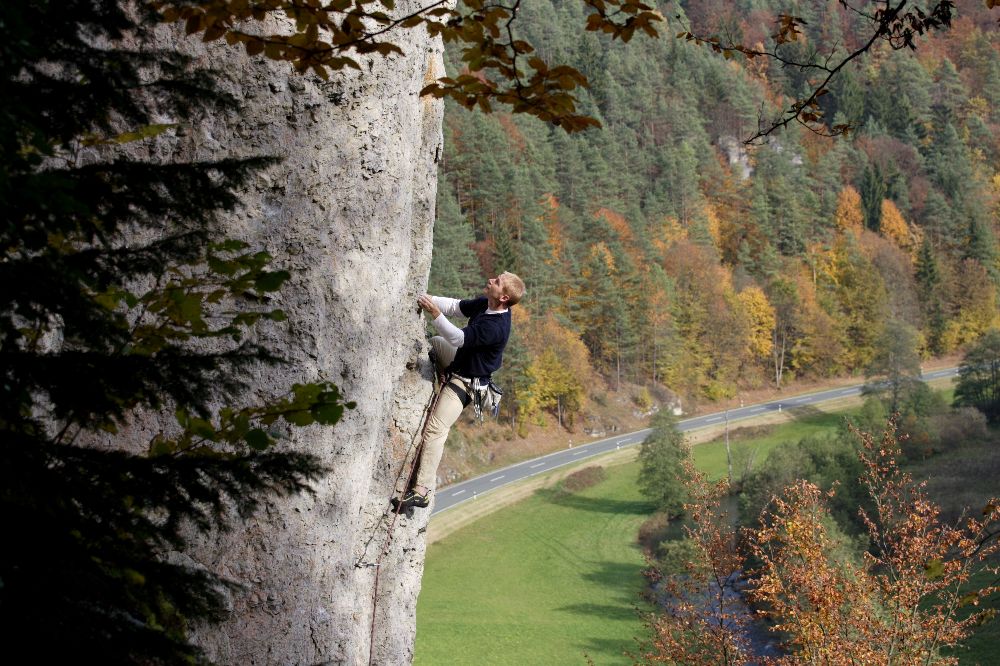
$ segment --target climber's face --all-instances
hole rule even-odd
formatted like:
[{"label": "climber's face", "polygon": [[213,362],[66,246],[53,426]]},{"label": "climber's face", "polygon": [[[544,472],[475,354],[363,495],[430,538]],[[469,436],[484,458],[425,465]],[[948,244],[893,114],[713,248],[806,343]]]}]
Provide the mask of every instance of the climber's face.
[{"label": "climber's face", "polygon": [[489,301],[490,307],[494,309],[498,306],[505,305],[509,298],[505,292],[503,280],[506,274],[505,272],[495,277],[490,278],[487,282],[484,292]]}]

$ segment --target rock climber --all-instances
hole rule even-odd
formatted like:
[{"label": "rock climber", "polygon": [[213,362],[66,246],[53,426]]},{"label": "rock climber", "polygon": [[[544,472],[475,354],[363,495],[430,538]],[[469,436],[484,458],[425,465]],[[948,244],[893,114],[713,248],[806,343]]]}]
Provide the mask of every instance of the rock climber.
[{"label": "rock climber", "polygon": [[[436,473],[450,429],[465,407],[472,402],[474,387],[487,385],[493,372],[500,368],[504,349],[511,331],[511,307],[523,299],[525,288],[523,281],[513,273],[505,272],[488,280],[482,297],[461,300],[424,294],[417,298],[420,309],[429,314],[439,335],[431,337],[431,357],[437,366],[437,371],[448,378],[433,412],[428,416],[416,482],[400,499],[393,499],[396,509],[411,507],[427,508],[436,482]],[[451,315],[468,317],[467,325],[460,329],[448,320]]]}]

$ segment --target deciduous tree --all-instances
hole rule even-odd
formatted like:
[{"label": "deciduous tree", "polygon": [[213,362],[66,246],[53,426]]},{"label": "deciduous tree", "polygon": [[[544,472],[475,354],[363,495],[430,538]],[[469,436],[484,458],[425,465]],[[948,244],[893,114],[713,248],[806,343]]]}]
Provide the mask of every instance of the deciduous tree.
[{"label": "deciduous tree", "polygon": [[915,329],[904,323],[896,321],[889,323],[876,340],[873,357],[865,372],[867,381],[862,391],[863,394],[880,396],[885,403],[890,414],[897,412],[906,394],[920,382],[921,369],[918,351],[918,335]]},{"label": "deciduous tree", "polygon": [[[978,603],[998,590],[996,582],[981,586],[972,584],[972,575],[983,570],[998,573],[993,557],[1000,549],[996,534],[1000,521],[1000,499],[989,499],[981,513],[954,526],[940,520],[940,510],[927,496],[922,486],[898,467],[899,445],[892,421],[880,437],[854,431],[861,443],[862,485],[874,508],[860,513],[872,548],[857,559],[840,547],[838,530],[830,522],[827,506],[830,495],[806,480],[791,484],[763,510],[758,524],[746,528],[746,550],[740,554],[731,521],[719,520],[718,499],[726,489],[723,484],[711,492],[692,491],[691,515],[700,519],[687,533],[700,556],[681,576],[695,580],[663,585],[668,590],[690,587],[703,591],[699,598],[681,594],[666,600],[666,607],[651,624],[654,636],[643,657],[645,663],[736,664],[893,664],[897,663],[958,664],[958,658],[942,651],[959,645],[990,612]],[[785,651],[779,658],[750,654],[739,628],[746,620],[721,598],[729,574],[738,567],[744,555],[756,563],[748,574],[749,594],[762,610]]]}]

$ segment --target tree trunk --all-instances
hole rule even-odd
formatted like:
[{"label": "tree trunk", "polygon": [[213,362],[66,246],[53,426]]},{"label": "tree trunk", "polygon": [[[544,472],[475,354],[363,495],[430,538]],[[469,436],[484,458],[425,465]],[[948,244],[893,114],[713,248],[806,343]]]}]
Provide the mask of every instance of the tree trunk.
[{"label": "tree trunk", "polygon": [[[393,33],[406,55],[362,61],[362,71],[334,72],[329,81],[292,72],[287,64],[247,57],[242,49],[183,37],[182,29],[158,27],[155,46],[185,49],[201,64],[220,68],[227,89],[240,103],[239,111],[204,119],[181,119],[184,136],[156,142],[151,159],[279,156],[283,160],[259,173],[242,194],[243,208],[229,222],[228,233],[276,256],[275,267],[292,271],[292,278],[272,305],[284,309],[289,322],[262,328],[258,340],[290,360],[288,364],[254,370],[257,391],[263,395],[283,394],[296,382],[332,379],[356,405],[336,427],[294,428],[283,446],[315,453],[333,472],[315,485],[315,494],[279,499],[230,532],[201,539],[196,547],[170,556],[220,573],[241,585],[222,624],[194,629],[196,638],[214,661],[226,664],[403,664],[412,661],[415,608],[423,565],[426,510],[400,517],[380,568],[375,566],[388,535],[388,503],[432,388],[423,327],[414,299],[426,286],[430,266],[438,161],[442,148],[442,103],[419,95],[420,88],[444,74],[441,44],[422,29]],[[401,15],[418,7],[413,1],[396,8]],[[380,570],[380,581],[374,610],[375,574]],[[253,396],[233,396],[235,402],[253,402]]]}]

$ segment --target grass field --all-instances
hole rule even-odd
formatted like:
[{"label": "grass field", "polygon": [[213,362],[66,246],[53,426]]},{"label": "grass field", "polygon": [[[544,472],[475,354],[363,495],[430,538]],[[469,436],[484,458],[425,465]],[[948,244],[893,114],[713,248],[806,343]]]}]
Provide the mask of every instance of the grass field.
[{"label": "grass field", "polygon": [[[748,462],[752,462],[754,470],[763,463],[772,450],[782,442],[798,441],[806,437],[837,428],[843,421],[847,412],[827,412],[812,408],[803,408],[792,412],[796,415],[794,419],[781,425],[765,428],[745,428],[735,425],[730,429],[730,447],[732,451],[734,478],[738,478]],[[727,470],[726,450],[724,440],[720,438],[694,447],[693,455],[696,467],[714,479],[722,478]]]},{"label": "grass field", "polygon": [[644,580],[640,573],[644,563],[636,542],[637,529],[654,507],[642,499],[635,486],[638,465],[631,463],[609,469],[608,479],[591,488],[561,497],[542,491],[506,510],[491,515],[429,547],[418,609],[418,626],[415,663],[436,666],[447,664],[585,664],[587,655],[597,664],[629,663],[623,652],[635,647],[633,639],[642,629],[636,609]]}]

